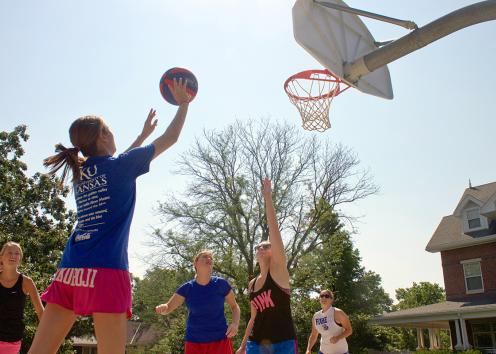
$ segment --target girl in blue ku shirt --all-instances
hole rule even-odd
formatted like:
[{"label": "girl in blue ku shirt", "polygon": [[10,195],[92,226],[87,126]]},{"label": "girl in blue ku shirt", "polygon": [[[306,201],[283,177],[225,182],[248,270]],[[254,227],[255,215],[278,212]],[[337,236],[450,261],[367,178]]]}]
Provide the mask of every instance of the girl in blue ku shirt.
[{"label": "girl in blue ku shirt", "polygon": [[47,304],[29,353],[34,354],[55,354],[78,316],[92,315],[97,341],[98,354],[124,354],[127,332],[127,321],[131,314],[131,281],[128,269],[128,239],[136,198],[136,179],[149,171],[150,162],[174,144],[180,135],[188,109],[190,98],[186,90],[186,83],[181,80],[172,83],[170,88],[179,106],[175,117],[165,132],[149,145],[140,147],[143,142],[156,128],[155,111],[151,110],[140,135],[127,151],[115,157],[116,148],[113,133],[101,117],[85,116],[74,121],[69,130],[72,147],[67,148],[60,144],[56,145],[56,154],[43,161],[52,174],[62,169],[62,182],[71,173],[77,208],[77,224],[67,243],[58,269],[51,283],[41,297]]}]

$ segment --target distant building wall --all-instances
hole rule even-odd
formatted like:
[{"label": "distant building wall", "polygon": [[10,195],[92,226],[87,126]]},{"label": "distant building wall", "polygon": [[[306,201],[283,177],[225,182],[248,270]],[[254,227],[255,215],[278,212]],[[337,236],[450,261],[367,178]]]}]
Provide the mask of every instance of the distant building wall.
[{"label": "distant building wall", "polygon": [[[441,251],[441,255],[445,287],[447,300],[451,301],[470,300],[482,296],[486,297],[487,295],[496,297],[496,242],[486,244],[445,251]],[[467,294],[465,284],[463,266],[460,262],[464,260],[476,259],[480,257],[481,270],[484,287],[483,295],[479,294]]]}]

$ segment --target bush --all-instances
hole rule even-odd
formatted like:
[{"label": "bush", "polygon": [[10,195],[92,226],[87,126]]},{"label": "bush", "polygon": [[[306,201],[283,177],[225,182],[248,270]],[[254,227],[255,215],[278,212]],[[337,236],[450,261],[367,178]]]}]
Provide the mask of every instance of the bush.
[{"label": "bush", "polygon": [[479,350],[475,349],[471,349],[463,351],[455,351],[455,352],[448,349],[429,350],[423,349],[425,350],[421,350],[414,352],[417,354],[450,354],[454,353],[459,354],[481,354],[483,353]]}]

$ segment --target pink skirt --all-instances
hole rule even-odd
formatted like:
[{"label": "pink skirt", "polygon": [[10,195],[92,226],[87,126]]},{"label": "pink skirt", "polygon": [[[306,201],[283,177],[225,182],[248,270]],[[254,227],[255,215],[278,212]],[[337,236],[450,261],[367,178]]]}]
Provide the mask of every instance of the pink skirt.
[{"label": "pink skirt", "polygon": [[3,354],[18,354],[20,351],[22,342],[20,339],[19,341],[13,342],[6,342],[0,341],[0,353]]},{"label": "pink skirt", "polygon": [[47,303],[54,303],[72,311],[77,315],[86,316],[95,313],[126,313],[129,319],[132,314],[132,294],[130,273],[124,270],[103,268],[59,268],[55,274],[51,283],[40,298]]}]

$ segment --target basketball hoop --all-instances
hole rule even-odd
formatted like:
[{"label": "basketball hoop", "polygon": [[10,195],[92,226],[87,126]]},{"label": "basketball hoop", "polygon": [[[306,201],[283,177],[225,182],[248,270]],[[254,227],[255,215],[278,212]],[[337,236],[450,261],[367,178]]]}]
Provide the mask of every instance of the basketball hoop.
[{"label": "basketball hoop", "polygon": [[[350,86],[328,70],[308,70],[296,74],[288,78],[284,84],[284,88],[290,100],[296,107],[301,114],[303,128],[310,131],[315,130],[322,132],[330,128],[329,113],[330,106],[333,98],[350,87]],[[346,85],[342,90],[340,84]]]}]

